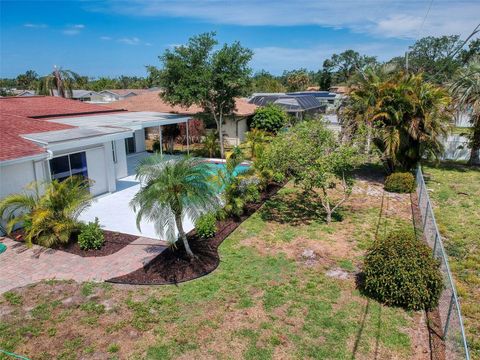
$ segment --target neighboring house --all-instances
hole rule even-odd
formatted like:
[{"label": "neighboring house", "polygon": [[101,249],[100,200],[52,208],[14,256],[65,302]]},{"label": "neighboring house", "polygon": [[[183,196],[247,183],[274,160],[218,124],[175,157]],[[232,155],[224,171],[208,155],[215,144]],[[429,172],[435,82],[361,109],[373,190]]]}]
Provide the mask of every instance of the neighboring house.
[{"label": "neighboring house", "polygon": [[[184,108],[179,106],[172,106],[160,98],[159,91],[150,91],[143,94],[116,102],[107,106],[132,111],[159,111],[157,112],[194,116],[203,112],[202,108],[194,105],[188,108]],[[223,125],[223,131],[226,142],[232,145],[236,145],[245,140],[245,134],[248,130],[248,120],[254,113],[257,106],[249,103],[244,99],[238,98],[236,101],[236,109],[231,116],[226,116]]]},{"label": "neighboring house", "polygon": [[[71,98],[67,91],[66,96],[66,97],[71,99],[80,101],[84,102],[97,103],[103,103],[104,101],[103,96],[99,93],[94,91],[86,90],[82,90],[76,89],[78,90],[72,90],[72,95]],[[58,98],[58,92],[57,90],[53,90],[53,95]]]},{"label": "neighboring house", "polygon": [[299,94],[269,93],[263,94],[255,94],[250,98],[249,103],[259,106],[265,106],[269,104],[275,104],[282,108],[286,112],[297,118],[301,119],[305,117],[305,115],[316,115],[314,114],[325,112],[326,105],[324,105],[315,97],[311,95]]},{"label": "neighboring house", "polygon": [[37,93],[33,90],[19,90],[15,89],[13,90],[12,91],[13,95],[16,96],[22,97],[29,96],[35,96],[36,94]]},{"label": "neighboring house", "polygon": [[145,89],[115,89],[111,90],[104,90],[99,92],[99,94],[103,97],[103,101],[107,103],[109,103],[126,99],[131,97],[140,95],[148,92],[151,90]]},{"label": "neighboring house", "polygon": [[116,180],[128,176],[127,159],[128,154],[145,151],[145,130],[152,127],[157,128],[164,125],[187,122],[189,117],[151,112],[129,112],[57,97],[31,96],[33,97],[10,97],[0,98],[0,135],[2,142],[0,149],[0,199],[9,194],[21,191],[25,186],[33,181],[48,181],[54,178],[61,180],[71,175],[80,175],[92,180],[91,191],[93,195],[116,191]]}]

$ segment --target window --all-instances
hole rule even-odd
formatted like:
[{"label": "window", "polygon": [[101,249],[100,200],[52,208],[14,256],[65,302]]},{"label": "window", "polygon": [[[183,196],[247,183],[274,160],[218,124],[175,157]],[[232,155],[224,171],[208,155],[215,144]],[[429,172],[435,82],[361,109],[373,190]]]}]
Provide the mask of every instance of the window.
[{"label": "window", "polygon": [[64,180],[70,176],[81,176],[87,179],[88,173],[85,152],[81,152],[58,157],[57,157],[50,160],[50,168],[52,179],[56,179],[60,181]]},{"label": "window", "polygon": [[126,155],[131,154],[136,152],[136,148],[135,139],[134,137],[130,137],[125,139]]}]

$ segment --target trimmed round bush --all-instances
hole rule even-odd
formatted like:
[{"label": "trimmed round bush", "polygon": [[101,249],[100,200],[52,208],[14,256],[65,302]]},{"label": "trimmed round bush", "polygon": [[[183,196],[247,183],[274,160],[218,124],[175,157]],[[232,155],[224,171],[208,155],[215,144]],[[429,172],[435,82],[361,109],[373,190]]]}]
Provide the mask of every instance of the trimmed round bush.
[{"label": "trimmed round bush", "polygon": [[90,222],[82,227],[80,234],[78,236],[78,241],[79,245],[82,250],[98,250],[103,246],[104,242],[104,234],[101,228],[97,217],[94,222]]},{"label": "trimmed round bush", "polygon": [[217,230],[216,225],[216,217],[214,213],[208,213],[201,216],[196,220],[195,224],[195,228],[198,235],[202,238],[210,238],[214,236],[215,236]]},{"label": "trimmed round bush", "polygon": [[268,106],[262,107],[256,109],[251,126],[253,128],[259,129],[271,133],[276,133],[286,125],[288,119],[287,115],[284,110],[279,107],[275,105],[269,104]]},{"label": "trimmed round bush", "polygon": [[367,295],[387,305],[402,307],[409,310],[416,310],[431,309],[437,306],[443,287],[443,280],[439,268],[439,261],[433,258],[431,249],[425,244],[418,240],[412,232],[403,230],[391,233],[386,237],[377,241],[368,251],[364,263],[364,273],[365,277],[364,290]]},{"label": "trimmed round bush", "polygon": [[401,193],[410,193],[414,190],[415,186],[415,178],[411,173],[407,172],[398,172],[390,174],[386,179],[384,186],[385,190],[390,192]]}]

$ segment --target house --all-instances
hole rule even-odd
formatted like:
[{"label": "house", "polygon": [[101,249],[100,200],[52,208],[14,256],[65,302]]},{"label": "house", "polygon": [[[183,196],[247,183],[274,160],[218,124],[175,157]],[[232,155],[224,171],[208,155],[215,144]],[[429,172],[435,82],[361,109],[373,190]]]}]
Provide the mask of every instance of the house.
[{"label": "house", "polygon": [[[66,97],[71,99],[80,101],[85,102],[98,103],[102,103],[104,102],[104,98],[100,93],[93,91],[89,90],[75,89],[77,90],[72,90],[72,92],[71,97],[67,91],[66,96]],[[57,90],[53,90],[53,95],[57,97],[58,97],[58,92]]]},{"label": "house", "polygon": [[312,115],[324,112],[326,106],[321,103],[317,98],[312,95],[300,94],[293,93],[289,94],[281,93],[256,93],[250,98],[249,103],[259,106],[265,106],[269,104],[275,104],[282,108],[286,112],[297,118],[301,119],[305,117],[305,115]]},{"label": "house", "polygon": [[[108,105],[109,107],[131,111],[151,111],[191,116],[197,115],[203,112],[203,109],[195,105],[185,108],[178,106],[172,106],[159,97],[160,90],[146,92],[140,95],[128,98]],[[254,113],[257,106],[253,104],[249,104],[245,99],[236,98],[236,108],[233,114],[225,117],[223,127],[224,137],[225,141],[231,145],[236,145],[245,140],[245,134],[248,130],[248,120]]]},{"label": "house", "polygon": [[99,93],[103,98],[103,102],[104,102],[108,103],[126,99],[135,96],[143,94],[149,91],[148,89],[115,89],[113,90],[104,90],[99,92]]},{"label": "house", "polygon": [[29,97],[8,97],[0,98],[0,136],[2,145],[0,149],[0,199],[9,194],[21,191],[25,186],[33,181],[48,181],[52,179],[63,179],[71,175],[83,176],[93,181],[90,190],[93,195],[116,191],[117,180],[128,175],[128,155],[145,151],[145,131],[153,127],[158,128],[164,125],[188,122],[189,117],[155,112],[129,112],[59,97],[37,96]]}]

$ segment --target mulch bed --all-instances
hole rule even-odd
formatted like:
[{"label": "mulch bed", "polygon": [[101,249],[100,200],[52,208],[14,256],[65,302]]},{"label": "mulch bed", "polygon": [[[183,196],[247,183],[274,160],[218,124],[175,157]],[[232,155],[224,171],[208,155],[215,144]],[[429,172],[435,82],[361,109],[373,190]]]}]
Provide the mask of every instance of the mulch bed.
[{"label": "mulch bed", "polygon": [[[115,253],[139,238],[139,236],[103,230],[105,241],[103,247],[97,250],[81,250],[75,235],[74,235],[69,243],[63,246],[56,247],[53,249],[63,251],[83,257],[98,257],[110,255]],[[24,236],[23,230],[16,230],[11,234],[11,238],[19,242],[24,242],[23,234]]]},{"label": "mulch bed", "polygon": [[238,218],[231,218],[217,222],[217,233],[213,238],[207,239],[202,239],[198,237],[194,229],[187,234],[188,240],[193,253],[198,257],[191,261],[186,254],[184,246],[179,241],[176,248],[168,248],[143,267],[135,271],[125,275],[107,280],[107,282],[127,284],[144,285],[156,285],[175,284],[195,279],[208,274],[217,268],[220,262],[218,248],[223,241],[244,221],[260,208],[263,203],[278,192],[282,188],[284,184],[270,184],[261,195],[261,200],[257,203],[247,205],[244,215]]}]

